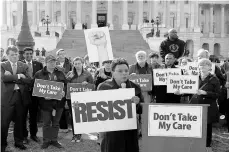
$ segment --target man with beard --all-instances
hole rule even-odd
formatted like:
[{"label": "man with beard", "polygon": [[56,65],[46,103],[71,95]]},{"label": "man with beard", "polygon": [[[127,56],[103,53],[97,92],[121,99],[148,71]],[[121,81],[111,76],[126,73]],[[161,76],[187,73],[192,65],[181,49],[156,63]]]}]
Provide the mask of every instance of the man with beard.
[{"label": "man with beard", "polygon": [[174,29],[170,29],[168,32],[168,36],[166,40],[162,41],[159,48],[160,52],[160,55],[164,63],[165,61],[165,56],[169,53],[173,54],[176,60],[177,59],[183,56],[184,56],[185,52],[185,49],[186,45],[184,41],[179,39],[177,35],[177,31]]}]

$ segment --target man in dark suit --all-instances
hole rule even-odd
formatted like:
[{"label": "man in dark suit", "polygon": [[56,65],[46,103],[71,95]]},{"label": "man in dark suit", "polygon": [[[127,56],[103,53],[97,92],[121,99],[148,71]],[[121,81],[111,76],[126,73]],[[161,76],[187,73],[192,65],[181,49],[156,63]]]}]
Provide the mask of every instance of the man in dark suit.
[{"label": "man in dark suit", "polygon": [[[32,96],[33,85],[32,84],[29,88],[29,94],[32,101],[31,102],[26,108],[25,111],[25,119],[26,117],[24,124],[24,132],[23,130],[24,138],[24,143],[28,143],[28,138],[27,140],[28,135],[27,124],[26,122],[28,113],[29,111],[29,123],[30,137],[33,141],[38,142],[40,141],[36,135],[38,130],[37,123],[38,104],[37,98],[34,96]],[[31,78],[33,78],[36,72],[42,69],[43,67],[42,63],[41,63],[37,61],[33,60],[33,49],[29,47],[25,47],[27,48],[24,48],[24,53],[23,55],[25,59],[21,62],[24,62],[27,66],[28,64],[29,70],[29,74]]]},{"label": "man in dark suit", "polygon": [[28,66],[25,64],[19,61],[18,60],[19,57],[18,50],[15,46],[9,46],[6,51],[6,53],[8,57],[8,61],[1,63],[1,78],[3,83],[4,83],[6,91],[5,93],[1,95],[1,150],[4,152],[7,145],[7,141],[8,131],[9,125],[13,118],[14,118],[15,122],[14,127],[14,135],[15,147],[25,151],[26,147],[23,143],[23,124],[24,120],[25,106],[29,104],[30,99],[28,99],[28,86],[31,82],[31,79],[29,75]]}]

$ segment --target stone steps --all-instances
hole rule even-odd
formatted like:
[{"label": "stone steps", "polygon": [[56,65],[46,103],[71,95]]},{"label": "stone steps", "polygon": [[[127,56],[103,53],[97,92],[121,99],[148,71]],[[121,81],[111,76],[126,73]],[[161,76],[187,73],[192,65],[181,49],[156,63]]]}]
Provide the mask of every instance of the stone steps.
[{"label": "stone steps", "polygon": [[[111,42],[112,46],[112,50],[114,55],[114,57],[125,57],[128,61],[130,63],[134,63],[135,61],[135,53],[140,50],[144,50],[148,52],[150,52],[150,50],[149,46],[143,38],[140,32],[136,30],[111,30],[110,33]],[[62,38],[58,43],[56,48],[55,51],[60,48],[62,48],[66,50],[68,56],[71,57],[81,56],[82,58],[87,52],[86,43],[85,39],[84,32],[83,30],[65,30],[65,31],[62,36]]]}]

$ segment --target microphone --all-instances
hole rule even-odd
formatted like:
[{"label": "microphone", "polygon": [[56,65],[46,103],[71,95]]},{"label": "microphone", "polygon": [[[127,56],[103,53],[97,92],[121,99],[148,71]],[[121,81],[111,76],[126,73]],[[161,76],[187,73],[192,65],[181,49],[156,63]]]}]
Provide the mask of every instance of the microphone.
[{"label": "microphone", "polygon": [[121,83],[121,88],[126,88],[126,83]]}]

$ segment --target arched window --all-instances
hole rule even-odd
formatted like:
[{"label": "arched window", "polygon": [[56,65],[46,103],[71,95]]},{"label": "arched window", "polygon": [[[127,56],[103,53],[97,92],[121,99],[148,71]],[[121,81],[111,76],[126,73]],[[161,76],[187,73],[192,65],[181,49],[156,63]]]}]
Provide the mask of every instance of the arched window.
[{"label": "arched window", "polygon": [[128,23],[129,25],[133,24],[133,12],[128,12]]},{"label": "arched window", "polygon": [[61,23],[61,11],[57,11],[55,14],[55,22],[57,23]]},{"label": "arched window", "polygon": [[193,58],[194,50],[194,44],[193,40],[187,40],[186,43],[186,49],[189,53],[189,57]]},{"label": "arched window", "polygon": [[175,13],[171,12],[170,15],[170,26],[174,28],[175,28]]},{"label": "arched window", "polygon": [[214,55],[216,56],[220,56],[220,44],[219,43],[215,43],[214,46]]},{"label": "arched window", "polygon": [[44,10],[39,13],[41,13],[40,16],[40,21],[43,19],[45,19],[45,11]]},{"label": "arched window", "polygon": [[148,21],[148,13],[147,12],[143,12],[143,21]]},{"label": "arched window", "polygon": [[17,12],[15,11],[13,12],[12,13],[12,22],[13,26],[16,26],[17,24]]},{"label": "arched window", "polygon": [[209,44],[208,43],[204,43],[202,46],[202,48],[209,51]]},{"label": "arched window", "polygon": [[186,12],[184,18],[185,16],[185,22],[186,28],[189,28],[189,14],[187,13]]}]

